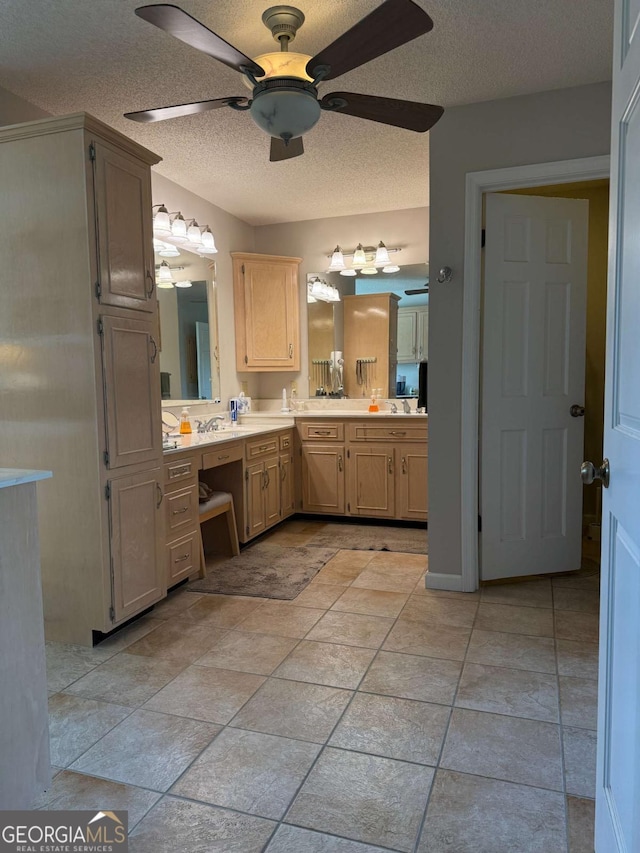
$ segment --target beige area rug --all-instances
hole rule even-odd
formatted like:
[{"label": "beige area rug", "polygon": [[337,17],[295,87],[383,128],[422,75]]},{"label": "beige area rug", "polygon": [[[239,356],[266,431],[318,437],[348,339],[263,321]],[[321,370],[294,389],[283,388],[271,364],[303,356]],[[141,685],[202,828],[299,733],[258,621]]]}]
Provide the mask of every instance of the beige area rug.
[{"label": "beige area rug", "polygon": [[426,528],[410,528],[386,526],[339,523],[327,523],[321,530],[310,538],[307,545],[315,547],[332,547],[337,549],[387,551],[423,554],[428,554],[428,532]]},{"label": "beige area rug", "polygon": [[211,564],[207,570],[207,577],[189,584],[188,589],[194,592],[252,596],[285,600],[292,600],[302,591],[319,571],[337,552],[337,548],[299,546],[289,547],[263,542],[259,542],[245,548],[239,556]]}]

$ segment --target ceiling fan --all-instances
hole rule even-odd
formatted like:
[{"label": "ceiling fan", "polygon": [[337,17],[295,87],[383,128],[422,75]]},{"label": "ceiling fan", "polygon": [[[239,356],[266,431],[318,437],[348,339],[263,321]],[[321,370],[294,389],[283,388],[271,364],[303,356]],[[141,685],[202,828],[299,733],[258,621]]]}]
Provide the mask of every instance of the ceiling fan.
[{"label": "ceiling fan", "polygon": [[252,93],[251,97],[235,96],[126,113],[125,118],[144,123],[160,121],[228,106],[237,111],[249,111],[256,124],[271,137],[270,161],[286,160],[304,154],[302,136],[318,123],[322,111],[337,112],[418,132],[427,132],[443,114],[443,107],[410,101],[345,92],[334,92],[318,98],[318,84],[338,77],[430,31],[434,25],[431,19],[413,0],[387,0],[314,57],[287,51],[304,19],[303,12],[291,6],[274,6],[264,12],[262,19],[280,45],[280,51],[251,59],[180,8],[169,3],[138,7],[135,12],[139,17],[243,74]]},{"label": "ceiling fan", "polygon": [[421,295],[429,292],[429,282],[426,282],[422,287],[418,288],[409,289],[404,291],[405,295]]}]

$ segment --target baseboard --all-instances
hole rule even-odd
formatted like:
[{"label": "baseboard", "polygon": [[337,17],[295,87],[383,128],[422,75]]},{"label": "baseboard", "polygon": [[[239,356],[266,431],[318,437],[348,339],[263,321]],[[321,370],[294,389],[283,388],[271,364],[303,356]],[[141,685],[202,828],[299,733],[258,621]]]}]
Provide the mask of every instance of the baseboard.
[{"label": "baseboard", "polygon": [[435,573],[428,571],[426,577],[426,587],[430,589],[454,591],[462,591],[462,576],[442,573]]}]

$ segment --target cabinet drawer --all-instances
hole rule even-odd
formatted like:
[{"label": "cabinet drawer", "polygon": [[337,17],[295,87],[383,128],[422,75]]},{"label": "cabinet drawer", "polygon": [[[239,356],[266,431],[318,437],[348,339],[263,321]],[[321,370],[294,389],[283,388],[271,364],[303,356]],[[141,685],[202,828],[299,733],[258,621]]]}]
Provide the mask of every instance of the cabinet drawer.
[{"label": "cabinet drawer", "polygon": [[189,457],[164,463],[165,481],[167,484],[189,479],[197,474],[198,468],[195,457]]},{"label": "cabinet drawer", "polygon": [[166,516],[166,532],[167,538],[170,542],[179,531],[190,529],[197,526],[198,512],[198,488],[196,483],[184,488],[174,491],[165,494]]},{"label": "cabinet drawer", "polygon": [[246,450],[246,459],[250,460],[277,453],[279,448],[279,441],[278,436],[272,436],[259,440],[247,441],[245,446]]},{"label": "cabinet drawer", "polygon": [[381,425],[355,424],[350,424],[350,441],[380,440],[399,441],[427,441],[427,425],[407,424],[403,422],[396,425],[391,425],[385,426]]},{"label": "cabinet drawer", "polygon": [[238,442],[231,444],[223,444],[211,450],[202,453],[202,469],[205,470],[227,464],[234,461],[241,460],[243,455],[242,442]]},{"label": "cabinet drawer", "polygon": [[292,433],[288,433],[280,436],[280,451],[291,449],[293,443],[292,440]]},{"label": "cabinet drawer", "polygon": [[335,422],[304,422],[300,424],[301,437],[303,441],[311,441],[315,440],[322,441],[334,440],[339,441],[344,441],[344,424]]},{"label": "cabinet drawer", "polygon": [[196,531],[174,542],[167,547],[168,562],[167,565],[167,587],[171,586],[193,572],[197,567],[197,563],[199,556],[198,532]]}]

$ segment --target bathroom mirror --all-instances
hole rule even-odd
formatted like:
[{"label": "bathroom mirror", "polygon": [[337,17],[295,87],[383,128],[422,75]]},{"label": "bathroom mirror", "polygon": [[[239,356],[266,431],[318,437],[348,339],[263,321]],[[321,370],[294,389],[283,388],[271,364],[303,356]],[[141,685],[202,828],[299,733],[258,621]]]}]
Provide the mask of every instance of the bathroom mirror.
[{"label": "bathroom mirror", "polygon": [[[216,266],[214,261],[189,252],[180,246],[180,257],[162,258],[156,253],[156,267],[164,260],[169,266],[175,283],[170,287],[157,287],[159,309],[161,394],[163,402],[191,400],[220,400],[220,383],[216,286]],[[191,286],[178,286],[185,281],[191,281]]]},{"label": "bathroom mirror", "polygon": [[[353,294],[394,293],[400,297],[399,307],[398,341],[397,396],[417,396],[418,382],[418,362],[428,358],[425,321],[424,339],[408,342],[407,334],[419,334],[423,328],[417,315],[428,311],[429,264],[414,264],[401,267],[397,273],[372,275],[342,276],[338,273],[311,273],[307,275],[308,289],[307,303],[309,395],[313,397],[318,388],[326,388],[331,375],[328,366],[322,363],[330,360],[332,351],[344,351],[343,302],[329,302],[312,297],[310,286],[316,277],[339,290],[340,297]],[[416,311],[416,319],[405,316]],[[411,354],[415,345],[415,358]]]}]

